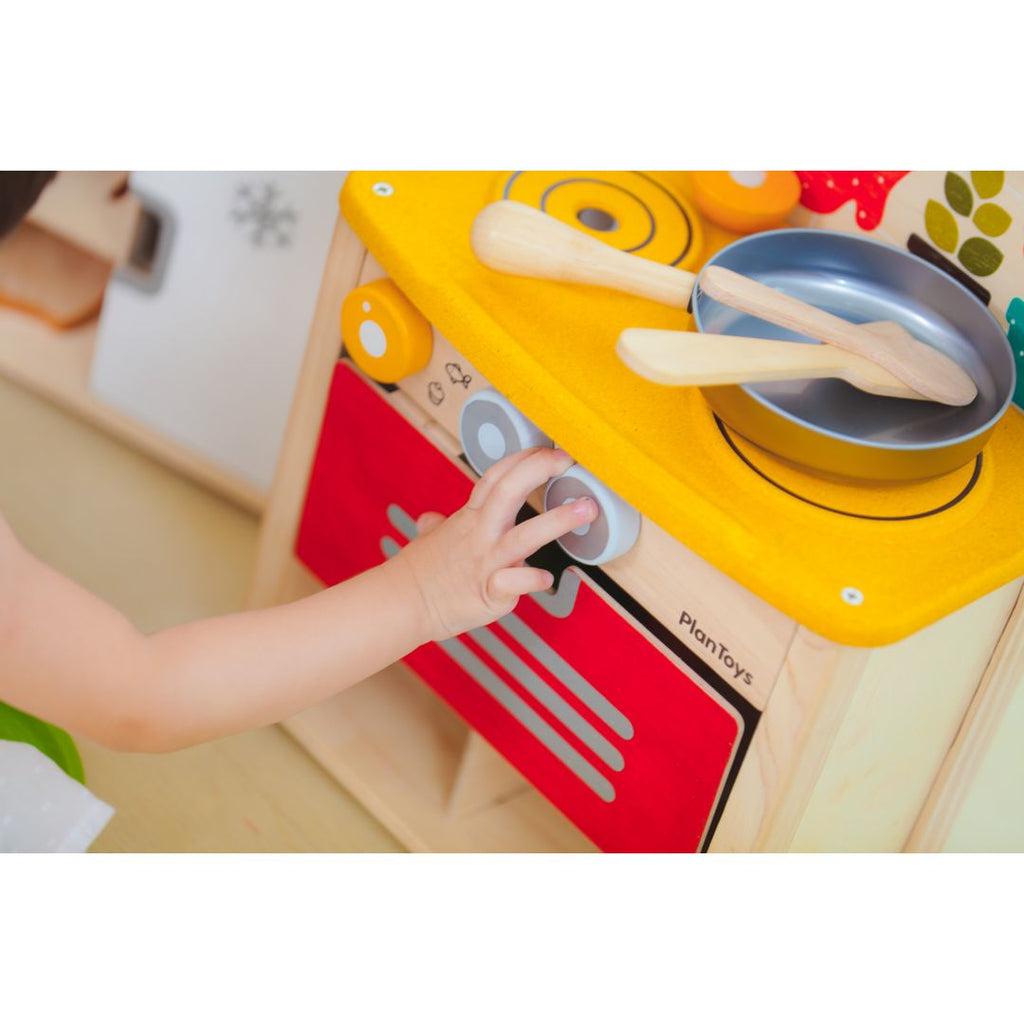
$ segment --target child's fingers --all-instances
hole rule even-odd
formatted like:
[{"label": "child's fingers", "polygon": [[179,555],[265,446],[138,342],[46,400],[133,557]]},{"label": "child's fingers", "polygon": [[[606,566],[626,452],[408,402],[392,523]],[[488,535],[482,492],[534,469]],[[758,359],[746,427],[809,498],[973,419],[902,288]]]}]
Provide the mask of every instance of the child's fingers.
[{"label": "child's fingers", "polygon": [[554,581],[553,575],[549,571],[529,566],[518,566],[498,570],[492,574],[488,582],[488,593],[492,600],[500,602],[529,593],[550,589]]},{"label": "child's fingers", "polygon": [[440,513],[431,511],[421,514],[416,521],[417,536],[424,536],[430,533],[444,522],[446,517]]},{"label": "child's fingers", "polygon": [[488,468],[476,483],[466,506],[471,509],[478,509],[482,508],[495,485],[514,467],[535,453],[539,449],[533,448],[527,448],[516,452],[503,458]]},{"label": "child's fingers", "polygon": [[590,498],[580,498],[573,502],[564,504],[523,522],[507,533],[501,543],[501,553],[503,560],[516,562],[524,560],[542,547],[567,533],[593,521],[599,512],[596,502]]},{"label": "child's fingers", "polygon": [[495,529],[502,532],[511,527],[516,515],[531,493],[551,478],[563,472],[573,464],[571,457],[563,450],[557,449],[540,448],[531,451],[528,457],[518,462],[493,485],[485,500],[482,510],[489,524]]}]

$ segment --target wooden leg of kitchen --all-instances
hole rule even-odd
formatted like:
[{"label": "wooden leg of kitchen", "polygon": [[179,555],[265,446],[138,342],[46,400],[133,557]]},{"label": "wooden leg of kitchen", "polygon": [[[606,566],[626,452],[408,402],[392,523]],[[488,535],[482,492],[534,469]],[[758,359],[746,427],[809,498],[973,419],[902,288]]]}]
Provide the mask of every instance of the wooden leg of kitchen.
[{"label": "wooden leg of kitchen", "polygon": [[529,789],[529,783],[489,744],[474,731],[470,731],[467,737],[457,776],[451,790],[446,813],[455,816],[470,814],[490,805],[503,802]]},{"label": "wooden leg of kitchen", "polygon": [[935,782],[906,844],[907,851],[934,852],[944,849],[953,827],[995,739],[1011,701],[1024,679],[1024,591],[1022,591],[956,738],[936,777]]},{"label": "wooden leg of kitchen", "polygon": [[780,674],[774,686],[710,847],[711,852],[779,851],[787,849],[817,781],[831,745],[848,706],[867,657],[867,652],[833,644],[800,627],[796,632]]},{"label": "wooden leg of kitchen", "polygon": [[358,283],[366,255],[365,248],[343,218],[339,216],[332,240],[287,426],[280,450],[270,496],[262,522],[259,547],[248,602],[250,608],[264,607],[286,600],[282,587],[292,555],[296,531],[302,510],[306,486],[315,451],[333,367],[340,354],[340,308],[345,294]]}]

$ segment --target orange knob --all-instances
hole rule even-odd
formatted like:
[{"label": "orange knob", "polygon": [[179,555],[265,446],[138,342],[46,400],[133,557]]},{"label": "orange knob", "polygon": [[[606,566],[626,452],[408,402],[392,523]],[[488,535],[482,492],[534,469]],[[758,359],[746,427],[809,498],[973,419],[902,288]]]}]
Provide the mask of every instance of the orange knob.
[{"label": "orange knob", "polygon": [[341,309],[341,331],[346,350],[356,365],[375,381],[393,383],[422,369],[429,361],[432,350],[432,330],[428,321],[390,279],[384,278],[357,287],[346,296]]},{"label": "orange knob", "polygon": [[696,171],[691,174],[695,203],[702,214],[715,224],[735,233],[744,234],[780,227],[799,201],[801,193],[800,181],[793,171]]}]

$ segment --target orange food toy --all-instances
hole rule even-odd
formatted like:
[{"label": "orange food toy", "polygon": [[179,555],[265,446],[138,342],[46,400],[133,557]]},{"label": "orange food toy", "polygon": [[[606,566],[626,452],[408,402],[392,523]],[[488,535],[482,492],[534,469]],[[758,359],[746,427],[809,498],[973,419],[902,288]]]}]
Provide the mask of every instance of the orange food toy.
[{"label": "orange food toy", "polygon": [[692,173],[694,200],[699,210],[708,220],[730,231],[745,234],[780,227],[799,201],[801,193],[800,181],[793,171],[697,171]]}]

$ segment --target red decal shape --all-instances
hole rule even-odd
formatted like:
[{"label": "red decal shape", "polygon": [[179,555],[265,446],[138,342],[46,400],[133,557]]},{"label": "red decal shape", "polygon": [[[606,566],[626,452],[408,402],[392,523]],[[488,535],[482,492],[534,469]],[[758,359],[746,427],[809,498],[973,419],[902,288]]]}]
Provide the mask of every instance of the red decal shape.
[{"label": "red decal shape", "polygon": [[888,196],[894,185],[910,172],[904,171],[796,171],[802,186],[801,204],[813,212],[825,214],[833,212],[850,200],[856,202],[856,218],[858,226],[864,230],[873,230],[881,221]]}]

